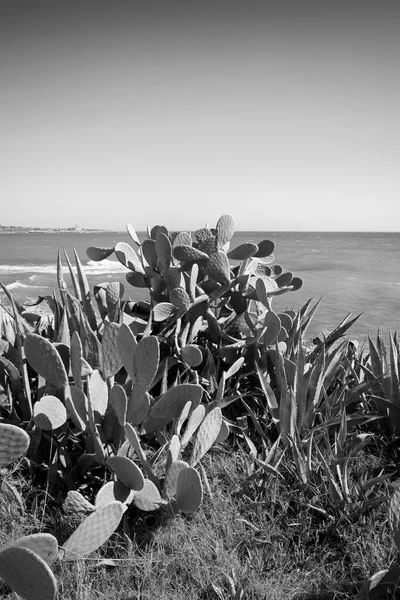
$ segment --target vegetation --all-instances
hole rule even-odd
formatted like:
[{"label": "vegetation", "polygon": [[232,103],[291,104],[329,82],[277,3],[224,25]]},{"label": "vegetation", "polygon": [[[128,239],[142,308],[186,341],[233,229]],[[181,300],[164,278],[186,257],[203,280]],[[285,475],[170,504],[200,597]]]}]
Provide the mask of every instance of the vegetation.
[{"label": "vegetation", "polygon": [[130,224],[127,229],[135,247],[119,242],[114,248],[87,248],[89,258],[98,262],[114,254],[127,269],[127,284],[149,289],[149,302],[126,300],[120,283],[98,284],[91,293],[79,258],[75,253],[75,269],[65,254],[72,282],[68,289],[58,256],[57,294],[37,299],[48,303],[53,317],[48,319],[19,304],[3,285],[11,309],[1,322],[0,363],[0,573],[3,597],[14,592],[25,599],[160,598],[238,599],[395,598],[400,572],[396,555],[400,545],[400,491],[396,491],[398,471],[398,430],[400,426],[399,345],[397,335],[391,335],[387,349],[380,334],[360,349],[345,336],[355,319],[348,316],[337,328],[311,348],[304,344],[305,334],[318,305],[310,302],[298,310],[273,311],[274,296],[299,290],[303,281],[275,263],[273,241],[248,242],[229,250],[235,222],[224,214],[213,228],[170,234],[164,226],[153,227],[142,244]]}]

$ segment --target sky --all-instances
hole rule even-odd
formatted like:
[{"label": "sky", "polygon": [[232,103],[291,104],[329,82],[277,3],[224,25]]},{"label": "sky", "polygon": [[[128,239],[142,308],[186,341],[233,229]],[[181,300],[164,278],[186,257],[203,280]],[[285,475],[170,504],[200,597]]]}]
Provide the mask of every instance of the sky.
[{"label": "sky", "polygon": [[221,214],[232,213],[238,230],[293,230],[400,231],[400,77],[400,3],[393,0],[257,0],[159,0],[0,0],[0,225],[101,228],[123,230],[128,221],[138,230],[160,223],[172,229],[196,229],[208,222],[213,226]]}]

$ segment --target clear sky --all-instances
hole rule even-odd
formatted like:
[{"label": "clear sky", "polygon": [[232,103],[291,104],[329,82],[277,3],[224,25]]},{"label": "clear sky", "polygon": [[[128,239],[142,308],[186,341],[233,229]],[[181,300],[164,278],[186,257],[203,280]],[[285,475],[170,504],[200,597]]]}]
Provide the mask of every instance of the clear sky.
[{"label": "clear sky", "polygon": [[215,221],[223,213],[232,213],[240,230],[400,230],[400,2],[380,0],[289,0],[164,0],[156,2],[149,0],[0,0],[0,224],[123,229],[127,221],[140,231],[147,225],[163,224],[172,229],[193,229]]}]

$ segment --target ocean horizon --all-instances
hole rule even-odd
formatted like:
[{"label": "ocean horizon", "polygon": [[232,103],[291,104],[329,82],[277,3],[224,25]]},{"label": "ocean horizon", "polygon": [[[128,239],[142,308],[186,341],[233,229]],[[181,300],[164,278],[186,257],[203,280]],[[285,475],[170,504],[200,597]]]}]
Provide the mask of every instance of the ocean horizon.
[{"label": "ocean horizon", "polygon": [[[291,292],[274,298],[273,307],[277,310],[300,307],[311,298],[315,302],[322,297],[320,306],[307,333],[307,338],[329,333],[349,313],[362,315],[349,331],[350,338],[363,342],[368,334],[375,335],[379,328],[385,336],[400,327],[400,232],[273,231],[237,231],[231,241],[231,249],[245,241],[259,242],[264,239],[270,239],[275,242],[274,262],[303,280],[303,286],[298,292]],[[61,252],[65,279],[69,284],[69,274],[63,251],[65,249],[72,263],[75,248],[85,269],[91,288],[96,284],[113,280],[123,282],[125,289],[124,297],[136,301],[148,298],[148,291],[130,286],[125,279],[126,269],[113,256],[101,262],[90,261],[86,254],[87,246],[111,247],[120,241],[132,243],[126,231],[114,231],[94,230],[42,233],[0,233],[0,279],[21,303],[31,304],[40,296],[51,294],[56,285],[56,268],[57,252]],[[147,232],[137,232],[141,242],[147,237]],[[5,294],[0,291],[0,302],[7,304]]]}]

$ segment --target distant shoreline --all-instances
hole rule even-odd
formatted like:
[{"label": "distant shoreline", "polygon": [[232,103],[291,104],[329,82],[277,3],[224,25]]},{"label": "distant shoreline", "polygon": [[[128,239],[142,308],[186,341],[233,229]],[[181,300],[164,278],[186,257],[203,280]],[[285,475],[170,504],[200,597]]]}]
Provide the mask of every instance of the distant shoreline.
[{"label": "distant shoreline", "polygon": [[87,229],[74,227],[68,228],[48,228],[30,227],[8,226],[0,226],[0,234],[54,234],[77,233],[88,234],[95,233],[122,233],[117,231],[112,230],[94,229]]}]

